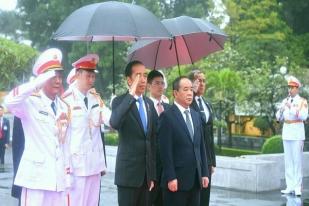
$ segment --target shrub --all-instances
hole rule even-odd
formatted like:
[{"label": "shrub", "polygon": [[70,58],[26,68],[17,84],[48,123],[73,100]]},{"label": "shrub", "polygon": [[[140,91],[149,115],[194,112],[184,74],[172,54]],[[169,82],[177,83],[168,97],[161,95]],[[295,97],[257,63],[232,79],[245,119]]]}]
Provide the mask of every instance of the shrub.
[{"label": "shrub", "polygon": [[283,143],[281,135],[275,135],[266,140],[264,144],[263,143],[262,152],[264,154],[268,154],[279,153],[283,153]]},{"label": "shrub", "polygon": [[118,133],[116,132],[109,132],[104,134],[105,136],[104,135],[105,139],[105,143],[106,145],[117,146],[119,141],[118,140]]},{"label": "shrub", "polygon": [[264,135],[266,131],[270,128],[269,121],[268,123],[267,117],[265,117],[259,116],[261,117],[256,117],[254,120],[253,126],[257,128],[261,131],[262,135]]}]

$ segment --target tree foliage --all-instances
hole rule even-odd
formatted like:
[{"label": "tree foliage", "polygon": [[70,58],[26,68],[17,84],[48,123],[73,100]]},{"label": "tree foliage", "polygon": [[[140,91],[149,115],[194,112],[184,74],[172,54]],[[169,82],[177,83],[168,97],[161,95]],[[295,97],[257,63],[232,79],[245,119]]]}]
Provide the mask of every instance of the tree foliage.
[{"label": "tree foliage", "polygon": [[16,43],[12,41],[0,38],[0,90],[8,90],[24,79],[28,79],[31,74],[31,65],[33,60],[37,53],[34,49],[28,46]]}]

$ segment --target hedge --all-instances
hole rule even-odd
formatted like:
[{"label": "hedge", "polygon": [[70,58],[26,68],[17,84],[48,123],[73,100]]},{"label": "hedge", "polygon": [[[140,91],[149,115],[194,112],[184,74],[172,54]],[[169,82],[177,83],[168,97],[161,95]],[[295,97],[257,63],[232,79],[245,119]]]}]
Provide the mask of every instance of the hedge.
[{"label": "hedge", "polygon": [[262,153],[265,154],[284,153],[283,152],[283,143],[281,135],[276,135],[267,139],[263,145],[262,149]]},{"label": "hedge", "polygon": [[104,135],[105,143],[106,145],[117,146],[119,142],[118,139],[118,133],[116,132],[109,132],[104,134],[105,136]]}]

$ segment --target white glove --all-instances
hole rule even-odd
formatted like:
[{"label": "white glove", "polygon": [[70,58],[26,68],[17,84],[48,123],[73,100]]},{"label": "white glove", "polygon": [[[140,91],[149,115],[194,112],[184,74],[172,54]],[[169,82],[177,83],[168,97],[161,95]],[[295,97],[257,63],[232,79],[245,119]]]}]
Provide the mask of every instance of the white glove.
[{"label": "white glove", "polygon": [[56,74],[55,70],[52,70],[48,71],[39,75],[33,82],[36,87],[40,87],[48,80],[56,76]]}]

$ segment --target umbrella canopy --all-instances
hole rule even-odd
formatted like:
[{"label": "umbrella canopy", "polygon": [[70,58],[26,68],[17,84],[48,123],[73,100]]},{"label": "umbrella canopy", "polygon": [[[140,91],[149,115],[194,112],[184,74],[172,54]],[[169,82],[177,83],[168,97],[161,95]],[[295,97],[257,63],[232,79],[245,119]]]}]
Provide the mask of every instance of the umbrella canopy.
[{"label": "umbrella canopy", "polygon": [[171,35],[159,19],[146,9],[137,5],[113,1],[107,1],[109,2],[96,3],[85,6],[78,9],[65,19],[53,35],[52,38],[56,40],[73,41],[113,41],[113,71],[113,94],[115,92],[114,52],[114,41],[127,41],[143,39],[166,39],[171,38]]},{"label": "umbrella canopy", "polygon": [[109,1],[108,2],[96,3],[85,6],[78,9],[68,16],[53,35],[52,38],[56,40],[81,41],[127,41],[141,39],[156,39],[169,38],[171,37],[169,33],[162,23],[150,11],[140,6],[121,2]]},{"label": "umbrella canopy", "polygon": [[152,68],[154,69],[170,67],[177,65],[187,64],[191,64],[212,53],[223,49],[226,38],[226,34],[216,26],[211,23],[201,19],[184,16],[174,18],[161,21],[173,36],[173,39],[155,40],[146,40],[138,41],[128,50],[128,60],[138,60],[144,63],[148,68]]}]

